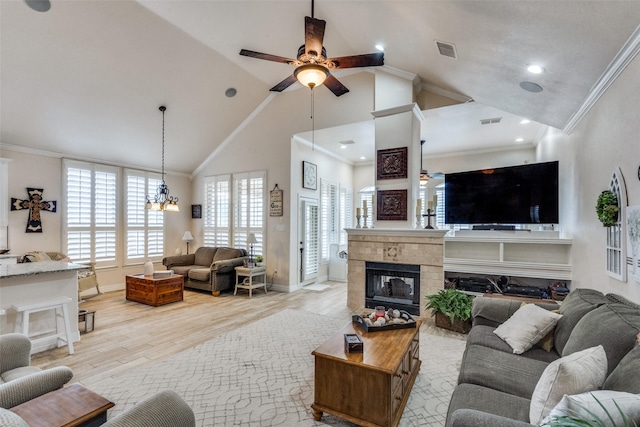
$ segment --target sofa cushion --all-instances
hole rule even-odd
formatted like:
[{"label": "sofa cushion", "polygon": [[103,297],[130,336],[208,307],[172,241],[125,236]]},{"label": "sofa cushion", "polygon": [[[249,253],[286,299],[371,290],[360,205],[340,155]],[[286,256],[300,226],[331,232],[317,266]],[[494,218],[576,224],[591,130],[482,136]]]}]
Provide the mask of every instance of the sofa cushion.
[{"label": "sofa cushion", "polygon": [[562,355],[563,356],[597,345],[602,345],[607,355],[610,374],[620,361],[636,344],[636,337],[640,330],[640,311],[632,306],[620,303],[610,303],[601,306],[584,315],[574,328],[572,333],[564,348]]},{"label": "sofa cushion", "polygon": [[623,391],[633,393],[640,394],[640,344],[634,347],[620,362],[606,379],[602,388],[612,390]]},{"label": "sofa cushion", "polygon": [[174,274],[182,275],[186,279],[190,270],[195,268],[199,268],[199,266],[191,265],[187,266],[174,266],[171,268],[174,272]]},{"label": "sofa cushion", "polygon": [[604,422],[603,426],[610,427],[621,426],[625,425],[623,415],[631,418],[637,425],[640,421],[640,395],[638,394],[607,390],[598,390],[576,395],[565,395],[561,400],[551,411],[547,417],[543,420],[543,424],[561,416],[574,416],[579,414],[592,420],[595,416]]},{"label": "sofa cushion", "polygon": [[607,369],[607,358],[603,347],[599,345],[594,347],[570,354],[549,364],[540,378],[531,397],[530,414],[530,423],[538,425],[560,401],[565,394],[576,394],[595,390],[601,387],[605,380]]},{"label": "sofa cushion", "polygon": [[220,247],[216,252],[213,258],[213,261],[225,260],[230,259],[241,257],[245,254],[244,250],[225,247]]},{"label": "sofa cushion", "polygon": [[212,264],[215,255],[218,249],[217,247],[201,247],[196,250],[195,255],[194,264],[200,266],[204,266],[208,267]]},{"label": "sofa cushion", "polygon": [[529,399],[533,392],[540,377],[549,363],[506,352],[500,351],[479,345],[471,345],[466,348],[462,362],[458,382],[475,384]]},{"label": "sofa cushion", "polygon": [[449,427],[454,412],[459,409],[472,409],[512,419],[528,422],[530,401],[525,398],[516,396],[488,388],[473,384],[460,384],[455,388],[449,404],[447,418]]},{"label": "sofa cushion", "polygon": [[579,288],[570,292],[563,302],[560,307],[560,313],[563,317],[559,320],[554,333],[554,345],[558,354],[563,354],[564,347],[570,336],[573,329],[580,319],[587,313],[602,305],[607,301],[604,295],[600,292],[592,289],[583,288]]},{"label": "sofa cushion", "polygon": [[537,306],[533,304],[524,304],[504,323],[495,329],[494,333],[509,344],[515,354],[521,354],[531,348],[551,331],[561,317],[561,315]]},{"label": "sofa cushion", "polygon": [[[480,345],[504,352],[513,353],[513,349],[503,340],[493,333],[494,327],[482,325],[475,325],[468,334],[467,339],[467,346],[476,344]],[[549,352],[537,346],[540,342],[537,345],[521,354],[522,356],[549,363],[561,357],[553,349]]]},{"label": "sofa cushion", "polygon": [[202,281],[207,282],[210,280],[211,269],[209,268],[193,268],[189,270],[188,274],[188,278],[192,280]]},{"label": "sofa cushion", "polygon": [[29,425],[17,414],[7,409],[0,408],[0,426],[7,427],[29,427]]}]

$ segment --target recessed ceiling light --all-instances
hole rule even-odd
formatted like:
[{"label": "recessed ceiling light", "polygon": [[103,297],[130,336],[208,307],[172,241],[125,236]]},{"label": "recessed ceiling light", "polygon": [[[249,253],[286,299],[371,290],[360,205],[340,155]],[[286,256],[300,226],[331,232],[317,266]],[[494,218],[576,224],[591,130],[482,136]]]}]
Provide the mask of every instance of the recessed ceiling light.
[{"label": "recessed ceiling light", "polygon": [[543,91],[543,88],[539,85],[535,83],[526,81],[524,81],[520,83],[520,87],[525,90],[534,93],[538,93]]},{"label": "recessed ceiling light", "polygon": [[535,64],[529,64],[527,67],[527,69],[530,73],[535,74],[540,74],[544,72],[544,68],[542,66]]},{"label": "recessed ceiling light", "polygon": [[384,52],[384,46],[381,44],[377,44],[376,43],[375,48],[378,50],[382,52]]},{"label": "recessed ceiling light", "polygon": [[518,142],[522,142],[525,140],[522,138],[518,138],[514,141]]},{"label": "recessed ceiling light", "polygon": [[367,158],[365,156],[361,156],[360,159],[360,160],[364,160]]},{"label": "recessed ceiling light", "polygon": [[340,148],[342,149],[346,149],[347,148],[346,145],[341,145]]},{"label": "recessed ceiling light", "polygon": [[230,98],[235,96],[237,94],[237,90],[234,88],[229,88],[225,91],[225,95]]},{"label": "recessed ceiling light", "polygon": [[524,119],[522,120],[521,120],[520,124],[526,124],[530,123],[530,120],[528,119]]}]

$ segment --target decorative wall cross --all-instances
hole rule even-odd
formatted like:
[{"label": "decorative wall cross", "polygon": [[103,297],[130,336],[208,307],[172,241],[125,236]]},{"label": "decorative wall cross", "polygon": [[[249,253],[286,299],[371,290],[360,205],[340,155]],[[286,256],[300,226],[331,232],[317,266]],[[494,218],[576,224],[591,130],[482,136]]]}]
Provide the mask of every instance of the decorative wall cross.
[{"label": "decorative wall cross", "polygon": [[28,233],[41,233],[42,229],[40,213],[42,211],[56,212],[56,201],[43,201],[43,189],[27,188],[27,191],[29,195],[29,200],[24,200],[13,198],[11,198],[11,211],[29,209],[29,216],[26,231]]}]

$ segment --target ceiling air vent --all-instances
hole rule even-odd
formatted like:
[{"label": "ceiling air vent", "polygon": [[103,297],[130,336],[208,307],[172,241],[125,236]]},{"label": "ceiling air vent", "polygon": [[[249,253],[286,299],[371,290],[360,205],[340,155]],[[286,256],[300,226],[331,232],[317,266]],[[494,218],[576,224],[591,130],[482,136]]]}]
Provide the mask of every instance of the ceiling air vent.
[{"label": "ceiling air vent", "polygon": [[449,57],[454,59],[458,59],[455,44],[440,41],[436,41],[436,44],[441,55]]},{"label": "ceiling air vent", "polygon": [[480,122],[481,125],[496,124],[501,122],[502,117],[496,117],[498,118],[481,119]]},{"label": "ceiling air vent", "polygon": [[348,145],[356,143],[352,140],[346,140],[344,141],[340,141],[339,144],[342,145]]}]

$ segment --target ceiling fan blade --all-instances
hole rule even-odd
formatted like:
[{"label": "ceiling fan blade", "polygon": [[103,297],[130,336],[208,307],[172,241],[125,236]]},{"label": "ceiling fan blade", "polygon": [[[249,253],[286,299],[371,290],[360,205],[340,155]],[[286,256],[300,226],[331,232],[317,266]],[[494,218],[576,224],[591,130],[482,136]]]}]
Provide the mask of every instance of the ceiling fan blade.
[{"label": "ceiling fan blade", "polygon": [[322,54],[322,46],[326,22],[326,21],[313,18],[306,16],[305,19],[305,54],[313,56],[317,56]]},{"label": "ceiling fan blade", "polygon": [[254,51],[243,49],[240,50],[240,55],[249,57],[277,62],[288,64],[293,64],[294,60],[287,58],[283,57]]},{"label": "ceiling fan blade", "polygon": [[340,96],[350,91],[344,86],[341,82],[337,80],[334,76],[330,74],[323,83],[335,96]]},{"label": "ceiling fan blade", "polygon": [[351,68],[358,67],[379,66],[384,65],[384,53],[379,51],[378,53],[374,53],[359,55],[348,56],[344,57],[331,58],[328,60],[334,62],[336,66],[335,68]]},{"label": "ceiling fan blade", "polygon": [[270,89],[270,91],[282,92],[284,90],[297,81],[296,77],[293,74],[288,77]]}]

